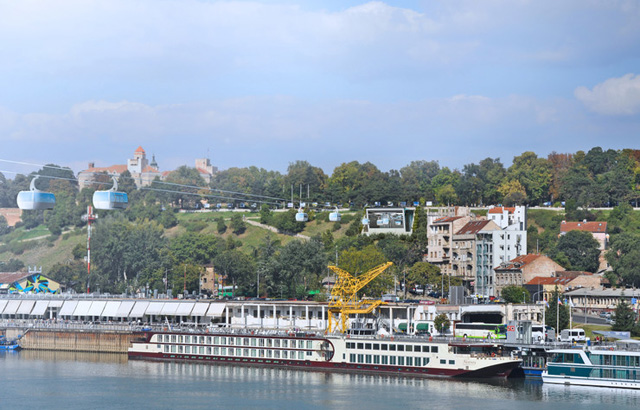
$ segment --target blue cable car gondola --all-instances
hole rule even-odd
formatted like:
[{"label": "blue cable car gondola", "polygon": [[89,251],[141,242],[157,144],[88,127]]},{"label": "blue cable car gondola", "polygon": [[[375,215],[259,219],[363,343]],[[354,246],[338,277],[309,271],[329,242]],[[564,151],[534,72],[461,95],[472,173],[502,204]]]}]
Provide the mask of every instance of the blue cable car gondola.
[{"label": "blue cable car gondola", "polygon": [[30,182],[30,191],[22,191],[17,194],[17,201],[18,207],[23,210],[40,210],[53,209],[55,205],[55,194],[38,190],[35,186],[35,182],[38,178],[38,175]]},{"label": "blue cable car gondola", "polygon": [[299,208],[299,209],[295,216],[295,220],[298,222],[307,222],[308,220],[308,215],[305,213],[304,213],[302,208]]},{"label": "blue cable car gondola", "polygon": [[370,221],[369,218],[365,217],[363,219],[362,217],[361,224],[364,225],[369,225]]},{"label": "blue cable car gondola", "polygon": [[103,190],[95,191],[93,195],[93,204],[96,209],[107,210],[125,209],[128,205],[128,197],[126,193],[117,191],[118,187],[116,178],[113,176],[114,186],[109,190]]},{"label": "blue cable car gondola", "polygon": [[331,212],[329,215],[329,220],[332,222],[337,222],[341,220],[341,216],[338,210],[338,208],[337,206],[335,212]]}]

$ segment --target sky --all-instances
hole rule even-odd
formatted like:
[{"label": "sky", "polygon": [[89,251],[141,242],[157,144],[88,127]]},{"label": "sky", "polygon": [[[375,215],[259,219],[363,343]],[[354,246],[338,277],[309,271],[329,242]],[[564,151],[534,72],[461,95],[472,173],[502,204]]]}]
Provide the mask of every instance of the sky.
[{"label": "sky", "polygon": [[[139,145],[156,158],[161,171],[194,164],[195,158],[209,157],[217,168],[256,166],[285,173],[289,163],[303,159],[331,174],[334,168],[347,161],[371,162],[384,171],[401,168],[416,160],[438,161],[442,167],[459,168],[491,156],[509,166],[515,156],[530,150],[545,158],[550,152],[574,152],[598,146],[606,149],[640,148],[640,2],[633,0],[519,0],[343,1],[67,0],[0,0],[0,170],[27,173],[38,169],[37,164],[53,163],[80,171],[93,161],[98,167],[125,163]],[[16,161],[36,165],[20,165],[5,161]]]}]

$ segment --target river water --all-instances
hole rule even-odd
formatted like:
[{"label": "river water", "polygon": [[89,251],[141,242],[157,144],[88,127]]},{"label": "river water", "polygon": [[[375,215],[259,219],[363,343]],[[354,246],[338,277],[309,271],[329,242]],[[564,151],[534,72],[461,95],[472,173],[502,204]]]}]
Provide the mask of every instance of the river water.
[{"label": "river water", "polygon": [[132,361],[121,355],[26,351],[0,353],[0,409],[136,409],[394,409],[398,408],[442,410],[453,409],[513,410],[540,409],[586,410],[593,409],[637,409],[640,405],[640,391],[544,385],[540,382],[519,379],[487,382],[425,379],[398,377],[286,370],[269,368],[181,363]]}]

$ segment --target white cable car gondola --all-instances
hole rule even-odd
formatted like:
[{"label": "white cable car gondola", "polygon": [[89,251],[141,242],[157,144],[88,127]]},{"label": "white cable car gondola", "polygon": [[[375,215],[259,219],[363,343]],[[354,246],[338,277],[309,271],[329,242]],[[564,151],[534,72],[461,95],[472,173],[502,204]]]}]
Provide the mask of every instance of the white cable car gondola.
[{"label": "white cable car gondola", "polygon": [[329,220],[332,222],[337,222],[341,220],[341,215],[339,212],[337,206],[335,212],[331,212],[329,215]]},{"label": "white cable car gondola", "polygon": [[117,191],[118,187],[116,178],[112,176],[114,183],[113,187],[109,190],[103,190],[95,191],[93,195],[93,204],[96,209],[107,210],[125,209],[128,204],[128,197],[126,193]]},{"label": "white cable car gondola", "polygon": [[38,190],[35,186],[35,182],[39,176],[37,176],[30,182],[30,191],[22,191],[17,194],[17,201],[18,207],[23,210],[38,210],[53,209],[55,205],[55,194]]},{"label": "white cable car gondola", "polygon": [[361,224],[364,225],[369,225],[370,221],[369,218],[364,217],[363,219],[362,217]]},{"label": "white cable car gondola", "polygon": [[308,220],[308,215],[305,213],[304,213],[302,208],[299,208],[299,209],[295,216],[295,220],[298,222],[307,222]]}]

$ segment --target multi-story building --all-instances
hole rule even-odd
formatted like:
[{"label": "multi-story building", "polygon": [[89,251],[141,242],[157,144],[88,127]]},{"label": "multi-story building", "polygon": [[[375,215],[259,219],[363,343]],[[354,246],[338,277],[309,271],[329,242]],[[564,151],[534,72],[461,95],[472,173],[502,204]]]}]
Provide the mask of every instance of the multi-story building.
[{"label": "multi-story building", "polygon": [[427,262],[439,267],[443,275],[453,275],[452,259],[453,255],[452,249],[453,243],[453,235],[471,220],[471,216],[455,216],[436,219],[428,225],[428,249],[426,257]]},{"label": "multi-story building", "polygon": [[478,257],[477,259],[478,249],[478,241],[479,235],[493,231],[499,231],[500,227],[494,222],[490,220],[479,220],[477,221],[471,221],[466,224],[453,235],[452,264],[452,275],[462,279],[467,288],[471,288],[471,283],[476,280]]},{"label": "multi-story building", "polygon": [[495,273],[495,296],[500,296],[501,289],[508,285],[522,286],[528,283],[535,277],[555,277],[559,271],[564,271],[565,269],[547,256],[538,254],[525,254],[517,257],[505,263],[502,263],[494,269]]}]

